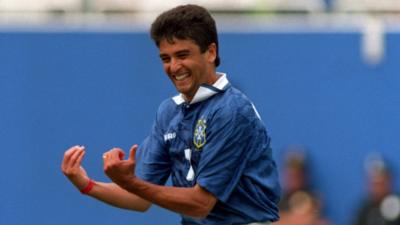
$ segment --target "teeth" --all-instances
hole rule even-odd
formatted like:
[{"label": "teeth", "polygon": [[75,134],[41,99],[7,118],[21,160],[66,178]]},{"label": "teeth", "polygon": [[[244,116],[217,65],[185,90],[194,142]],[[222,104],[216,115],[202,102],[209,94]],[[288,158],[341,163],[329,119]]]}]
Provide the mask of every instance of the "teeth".
[{"label": "teeth", "polygon": [[188,77],[189,74],[187,73],[179,75],[177,75],[175,76],[176,80],[180,81],[181,80],[186,79],[184,78]]}]

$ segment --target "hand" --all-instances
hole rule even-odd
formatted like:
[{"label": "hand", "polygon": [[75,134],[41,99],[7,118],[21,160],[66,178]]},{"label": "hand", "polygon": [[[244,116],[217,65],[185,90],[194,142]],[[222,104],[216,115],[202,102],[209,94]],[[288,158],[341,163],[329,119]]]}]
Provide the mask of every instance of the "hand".
[{"label": "hand", "polygon": [[83,167],[81,165],[82,160],[85,154],[85,148],[82,146],[74,146],[70,148],[64,153],[64,156],[61,167],[62,171],[67,178],[80,190],[84,188],[88,183],[89,179],[87,174]]},{"label": "hand", "polygon": [[107,152],[103,154],[104,166],[104,171],[106,174],[113,182],[122,187],[127,184],[130,180],[135,178],[134,172],[136,163],[135,158],[136,151],[138,147],[137,145],[133,145],[130,150],[129,158],[125,161],[124,158],[125,154],[123,150],[119,148],[114,148]]}]

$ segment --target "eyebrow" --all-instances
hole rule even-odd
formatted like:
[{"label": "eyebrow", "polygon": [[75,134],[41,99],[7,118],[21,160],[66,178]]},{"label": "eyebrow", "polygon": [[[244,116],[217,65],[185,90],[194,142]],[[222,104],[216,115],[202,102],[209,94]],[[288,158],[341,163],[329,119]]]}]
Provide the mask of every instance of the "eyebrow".
[{"label": "eyebrow", "polygon": [[190,50],[188,49],[183,49],[185,50],[181,50],[174,53],[176,55],[181,54],[190,53]]},{"label": "eyebrow", "polygon": [[[173,55],[186,54],[190,53],[190,50],[188,49],[182,49],[184,50],[180,50],[178,51],[173,53]],[[160,54],[159,55],[160,58],[168,56],[168,54],[162,53]]]}]

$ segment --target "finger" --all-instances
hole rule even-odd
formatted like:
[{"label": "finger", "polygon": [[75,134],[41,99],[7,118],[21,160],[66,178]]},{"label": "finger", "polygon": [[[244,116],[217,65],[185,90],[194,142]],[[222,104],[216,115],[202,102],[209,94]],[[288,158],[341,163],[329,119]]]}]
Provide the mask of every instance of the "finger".
[{"label": "finger", "polygon": [[135,161],[135,157],[138,146],[137,144],[136,144],[132,146],[130,150],[129,159],[129,160],[134,161]]},{"label": "finger", "polygon": [[84,149],[82,149],[82,151],[78,156],[73,166],[75,167],[79,167],[81,166],[81,162],[85,154],[86,153]]},{"label": "finger", "polygon": [[114,158],[114,156],[113,149],[112,149],[108,151],[103,154],[103,170],[107,170],[105,169],[107,168],[112,164],[113,164],[115,156]]},{"label": "finger", "polygon": [[104,152],[102,156],[104,161],[105,161],[105,160],[110,158],[112,154],[112,149],[109,150],[105,152]]},{"label": "finger", "polygon": [[70,169],[71,168],[76,164],[76,161],[80,155],[81,155],[84,150],[82,148],[78,148],[76,151],[72,152],[72,153],[68,162],[67,161],[67,165]]},{"label": "finger", "polygon": [[65,154],[69,154],[74,151],[80,148],[80,146],[78,145],[74,145],[76,146],[73,146],[66,150]]},{"label": "finger", "polygon": [[106,151],[105,154],[104,152],[102,156],[103,160],[104,165],[105,164],[107,160],[107,159],[109,156]]},{"label": "finger", "polygon": [[79,146],[74,146],[68,149],[64,152],[63,161],[63,163],[69,160],[74,151],[76,151],[78,147]]},{"label": "finger", "polygon": [[114,153],[112,152],[114,152],[114,148],[112,149],[111,149],[104,153],[103,154],[102,159],[103,157],[103,162],[104,166],[112,161],[114,157],[113,158]]},{"label": "finger", "polygon": [[119,151],[118,154],[118,158],[121,160],[123,160],[125,156],[125,153],[123,151]]},{"label": "finger", "polygon": [[62,163],[62,168],[65,168],[68,164],[69,166],[69,164],[71,160],[71,158],[77,150],[78,152],[80,148],[81,147],[77,145],[75,146],[74,146],[65,151]]},{"label": "finger", "polygon": [[122,149],[118,148],[113,148],[110,152],[109,156],[110,160],[117,161],[123,160],[124,156],[125,156],[125,152]]}]

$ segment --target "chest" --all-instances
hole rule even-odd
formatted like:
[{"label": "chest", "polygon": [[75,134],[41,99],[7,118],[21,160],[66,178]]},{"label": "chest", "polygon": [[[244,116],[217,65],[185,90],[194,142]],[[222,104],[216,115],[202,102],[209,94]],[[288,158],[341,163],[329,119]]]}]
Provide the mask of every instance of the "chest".
[{"label": "chest", "polygon": [[[173,162],[177,161],[178,162],[188,160],[189,157],[193,164],[197,164],[200,158],[203,147],[207,144],[207,137],[210,130],[209,124],[212,120],[212,111],[208,108],[200,105],[196,107],[182,106],[168,123],[165,130],[164,137],[165,145]],[[188,158],[188,153],[189,149],[191,154]]]}]

